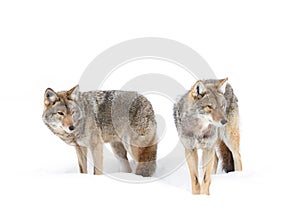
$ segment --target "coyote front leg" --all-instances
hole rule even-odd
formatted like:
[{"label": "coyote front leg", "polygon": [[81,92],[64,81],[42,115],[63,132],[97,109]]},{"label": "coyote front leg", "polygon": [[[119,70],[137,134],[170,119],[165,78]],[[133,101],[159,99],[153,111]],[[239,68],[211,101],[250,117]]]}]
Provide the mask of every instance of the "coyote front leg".
[{"label": "coyote front leg", "polygon": [[75,147],[78,159],[79,169],[80,169],[80,173],[85,173],[86,175],[87,171],[87,148],[85,147],[81,147],[83,146],[76,145]]},{"label": "coyote front leg", "polygon": [[185,149],[185,153],[186,161],[187,161],[190,173],[192,188],[192,194],[200,194],[200,187],[198,173],[198,156],[197,149],[193,148],[195,149]]},{"label": "coyote front leg", "polygon": [[103,143],[98,143],[98,144],[92,147],[91,150],[92,155],[94,164],[94,175],[101,175],[103,172]]},{"label": "coyote front leg", "polygon": [[120,171],[123,172],[131,173],[132,171],[130,165],[128,161],[127,154],[127,152],[124,146],[121,142],[112,142],[111,145],[113,151],[116,157],[119,161],[120,165]]},{"label": "coyote front leg", "polygon": [[209,189],[211,181],[211,173],[214,165],[214,161],[215,157],[214,158],[215,152],[216,151],[212,148],[213,149],[203,149],[202,157],[202,161],[203,177],[201,185],[201,194],[205,194],[209,195]]}]

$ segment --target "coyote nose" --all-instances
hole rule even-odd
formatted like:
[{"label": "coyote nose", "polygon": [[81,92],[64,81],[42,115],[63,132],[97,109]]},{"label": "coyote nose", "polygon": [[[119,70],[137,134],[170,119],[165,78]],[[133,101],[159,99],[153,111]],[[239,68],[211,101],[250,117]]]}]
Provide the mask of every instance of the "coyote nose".
[{"label": "coyote nose", "polygon": [[222,119],[221,122],[222,125],[224,125],[228,122],[227,121],[226,119]]},{"label": "coyote nose", "polygon": [[76,128],[72,125],[70,127],[69,125],[69,130],[72,131]]}]

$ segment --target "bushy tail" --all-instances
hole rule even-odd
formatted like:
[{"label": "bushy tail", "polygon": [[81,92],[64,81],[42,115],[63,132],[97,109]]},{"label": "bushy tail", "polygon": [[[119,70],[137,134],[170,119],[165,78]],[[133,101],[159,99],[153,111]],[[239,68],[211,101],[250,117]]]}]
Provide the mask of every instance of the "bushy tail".
[{"label": "bushy tail", "polygon": [[222,162],[222,169],[227,173],[233,171],[234,171],[234,163],[233,156],[231,152],[224,142],[222,140],[221,143],[219,145],[219,150]]}]

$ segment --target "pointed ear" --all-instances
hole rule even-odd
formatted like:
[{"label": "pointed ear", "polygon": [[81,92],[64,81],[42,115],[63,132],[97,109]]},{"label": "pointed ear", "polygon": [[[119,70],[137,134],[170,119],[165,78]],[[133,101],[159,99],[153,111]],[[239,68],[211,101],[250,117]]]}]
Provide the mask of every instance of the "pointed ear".
[{"label": "pointed ear", "polygon": [[218,85],[218,89],[224,94],[225,93],[228,80],[228,78],[227,78],[220,80]]},{"label": "pointed ear", "polygon": [[44,104],[47,105],[48,105],[54,102],[58,99],[58,97],[55,91],[54,92],[51,88],[47,88],[44,95]]},{"label": "pointed ear", "polygon": [[198,80],[193,86],[191,92],[192,96],[195,97],[200,96],[198,95],[203,95],[207,90],[205,86],[205,85],[202,80]]},{"label": "pointed ear", "polygon": [[79,92],[79,85],[77,85],[71,89],[68,91],[67,90],[67,95],[70,99],[75,100],[79,99],[78,98]]}]

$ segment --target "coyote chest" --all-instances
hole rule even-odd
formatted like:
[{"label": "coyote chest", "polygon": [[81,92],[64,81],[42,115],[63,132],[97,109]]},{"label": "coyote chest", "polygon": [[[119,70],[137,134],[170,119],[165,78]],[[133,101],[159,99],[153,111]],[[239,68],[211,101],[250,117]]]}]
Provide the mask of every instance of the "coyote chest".
[{"label": "coyote chest", "polygon": [[215,127],[211,125],[210,124],[207,128],[199,132],[198,133],[195,137],[196,137],[197,142],[195,147],[198,149],[202,148],[200,149],[210,148],[214,147],[218,138],[218,128]]},{"label": "coyote chest", "polygon": [[208,148],[212,148],[215,144],[218,138],[218,128],[209,123],[208,121],[202,118],[189,115],[184,113],[180,120],[181,120],[179,131],[183,144],[188,148],[192,149],[193,148],[201,149]]},{"label": "coyote chest", "polygon": [[209,148],[213,148],[218,138],[218,128],[210,124],[206,121],[201,119],[197,119],[197,124],[191,128],[193,130],[192,134],[192,138],[196,139],[195,140],[195,142],[193,148],[202,149]]}]

